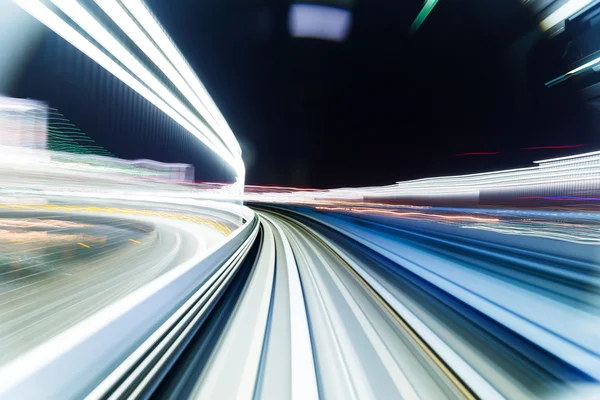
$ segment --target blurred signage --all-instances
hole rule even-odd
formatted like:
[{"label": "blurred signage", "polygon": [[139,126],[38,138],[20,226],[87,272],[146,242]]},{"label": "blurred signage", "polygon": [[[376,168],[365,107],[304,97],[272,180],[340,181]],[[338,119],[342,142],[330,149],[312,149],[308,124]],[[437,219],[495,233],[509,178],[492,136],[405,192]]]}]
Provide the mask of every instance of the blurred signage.
[{"label": "blurred signage", "polygon": [[47,105],[38,101],[26,99],[19,99],[7,97],[0,97],[0,146],[8,146],[23,149],[45,150],[47,146]]}]

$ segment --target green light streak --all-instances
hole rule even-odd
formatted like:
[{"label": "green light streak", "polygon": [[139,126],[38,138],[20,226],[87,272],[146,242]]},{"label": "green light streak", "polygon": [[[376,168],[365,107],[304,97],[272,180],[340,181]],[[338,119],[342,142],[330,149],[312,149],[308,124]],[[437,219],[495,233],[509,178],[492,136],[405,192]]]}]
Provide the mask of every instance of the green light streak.
[{"label": "green light streak", "polygon": [[417,31],[438,2],[438,0],[426,0],[425,3],[410,28],[410,33],[413,34]]},{"label": "green light streak", "polygon": [[48,145],[49,150],[85,155],[94,155],[114,157],[114,155],[102,147],[96,144],[94,140],[90,138],[73,124],[56,109],[50,108],[49,107],[47,121]]}]

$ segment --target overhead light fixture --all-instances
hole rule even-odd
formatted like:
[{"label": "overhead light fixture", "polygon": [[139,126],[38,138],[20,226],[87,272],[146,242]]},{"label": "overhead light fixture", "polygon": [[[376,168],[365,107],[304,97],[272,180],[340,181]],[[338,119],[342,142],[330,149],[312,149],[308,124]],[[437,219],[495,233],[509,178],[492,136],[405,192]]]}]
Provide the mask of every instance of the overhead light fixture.
[{"label": "overhead light fixture", "polygon": [[345,40],[349,34],[352,22],[352,12],[346,9],[321,5],[309,4],[292,4],[289,10],[288,21],[288,26],[291,36],[301,38],[310,38],[341,42]]},{"label": "overhead light fixture", "polygon": [[540,28],[545,32],[551,29],[568,18],[582,9],[594,1],[595,0],[569,0],[562,6],[547,17],[539,23]]}]

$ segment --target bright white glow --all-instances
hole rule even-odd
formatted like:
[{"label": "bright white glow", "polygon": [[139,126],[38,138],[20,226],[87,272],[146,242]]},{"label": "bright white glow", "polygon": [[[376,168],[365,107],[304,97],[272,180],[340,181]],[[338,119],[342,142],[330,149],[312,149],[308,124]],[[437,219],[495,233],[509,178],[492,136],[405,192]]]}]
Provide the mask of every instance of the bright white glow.
[{"label": "bright white glow", "polygon": [[569,1],[542,21],[541,21],[539,25],[543,31],[547,31],[579,11],[585,7],[594,0],[569,0]]},{"label": "bright white glow", "polygon": [[552,159],[548,159],[536,161],[533,162],[537,164],[546,163],[572,159],[577,159],[583,157],[596,156],[600,156],[600,151],[596,151],[592,152],[574,155],[562,157]]},{"label": "bright white glow", "polygon": [[571,75],[579,72],[600,62],[600,57],[597,58],[586,63],[566,73],[565,75]]},{"label": "bright white glow", "polygon": [[[0,103],[0,110],[21,111],[27,111],[36,110],[38,109],[33,106],[29,105],[13,104],[8,104]],[[0,102],[2,98],[0,96]]]},{"label": "bright white glow", "polygon": [[336,41],[342,41],[346,39],[350,31],[352,20],[352,13],[348,10],[332,7],[309,4],[292,4],[289,11],[288,24],[290,34],[294,37],[299,37],[312,38]]},{"label": "bright white glow", "polygon": [[366,196],[396,197],[398,198],[416,196],[423,198],[437,198],[453,196],[477,196],[483,190],[509,190],[526,187],[535,188],[549,187],[556,185],[562,185],[566,183],[584,185],[597,183],[600,178],[600,151],[547,160],[537,161],[540,165],[533,167],[466,175],[429,178],[401,182],[391,185],[378,187],[346,188],[316,191],[287,190],[282,192],[264,190],[260,193],[249,193],[245,195],[246,200],[297,203],[319,201],[360,201]]},{"label": "bright white glow", "polygon": [[205,123],[200,120],[178,99],[141,63],[123,46],[97,21],[77,2],[66,2],[59,0],[52,0],[65,14],[75,22],[140,79],[141,81],[145,83],[180,114],[196,127],[216,149],[220,149],[216,152],[224,158],[224,154],[228,151],[220,142],[219,138],[210,129]]},{"label": "bright white glow", "polygon": [[237,155],[241,155],[241,150],[231,130],[212,99],[196,75],[158,22],[153,16],[142,1],[138,0],[130,0],[122,2],[123,4],[143,28],[171,62],[190,86],[201,101],[206,107],[209,113],[218,121],[219,125],[224,128],[223,132],[225,136],[223,138],[230,148],[237,151]]},{"label": "bright white glow", "polygon": [[[145,33],[121,6],[116,0],[96,0],[96,2],[103,10],[132,40],[160,69],[186,98],[198,111],[206,120],[219,136],[224,129],[210,113],[206,106],[203,104],[188,84],[163,54],[148,37]],[[234,156],[236,155],[237,147],[229,148]],[[226,138],[222,138],[224,142],[229,144]]]},{"label": "bright white glow", "polygon": [[123,68],[74,29],[38,0],[14,0],[18,5],[49,28],[81,51],[124,83],[153,104],[191,133],[198,138],[210,149],[221,156],[231,165],[237,170],[239,166],[233,158],[224,154],[209,141],[206,137],[184,118],[149,89],[130,74]]},{"label": "bright white glow", "polygon": [[319,398],[314,359],[306,309],[306,303],[300,279],[299,272],[289,240],[277,221],[263,215],[276,229],[282,241],[288,276],[290,330],[290,337],[291,387],[290,399],[295,400],[315,400]]}]

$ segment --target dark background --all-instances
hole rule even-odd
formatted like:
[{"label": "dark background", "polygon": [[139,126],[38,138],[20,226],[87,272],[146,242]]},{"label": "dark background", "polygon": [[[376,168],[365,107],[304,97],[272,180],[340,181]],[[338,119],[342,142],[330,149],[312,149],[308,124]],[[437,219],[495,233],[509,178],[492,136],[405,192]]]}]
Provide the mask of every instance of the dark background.
[{"label": "dark background", "polygon": [[[560,57],[561,45],[544,37],[535,20],[518,0],[440,0],[416,35],[408,35],[409,27],[423,4],[421,0],[394,1],[384,0],[345,2],[353,9],[353,26],[348,40],[342,43],[292,38],[287,31],[288,2],[272,0],[146,0],[149,5],[204,83],[240,141],[247,168],[246,183],[320,187],[376,185],[430,176],[478,172],[531,165],[534,160],[595,150],[596,117],[565,84],[555,89],[545,89],[543,83],[566,71]],[[224,166],[192,137],[52,32],[48,32],[33,55],[12,95],[46,100],[111,152],[122,158],[149,158],[169,162],[195,163],[197,180],[222,181],[231,179]],[[569,149],[519,150],[526,147],[567,145],[584,145]],[[455,156],[472,152],[496,152],[500,154]]]}]

